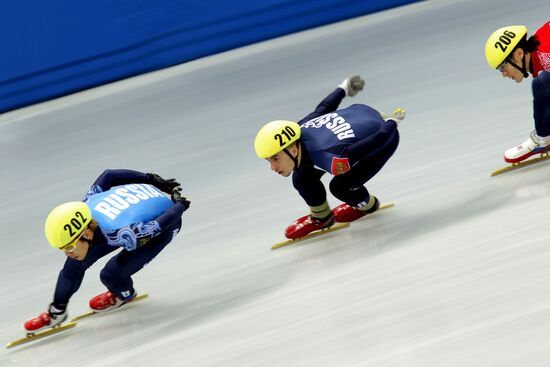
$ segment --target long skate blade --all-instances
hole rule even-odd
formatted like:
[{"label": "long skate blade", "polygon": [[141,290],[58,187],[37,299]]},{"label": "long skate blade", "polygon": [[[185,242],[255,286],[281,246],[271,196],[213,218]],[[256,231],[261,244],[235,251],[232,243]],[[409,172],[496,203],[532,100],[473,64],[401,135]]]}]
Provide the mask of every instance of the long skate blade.
[{"label": "long skate blade", "polygon": [[390,203],[381,204],[376,212],[370,214],[358,219],[358,220],[354,221],[356,222],[370,218],[372,215],[377,213],[378,211],[394,207],[396,205],[392,202],[388,202]]},{"label": "long skate blade", "polygon": [[378,211],[389,208],[393,207],[396,205],[392,202],[388,202],[390,203],[386,203],[381,205],[380,206],[377,211]]},{"label": "long skate blade", "polygon": [[39,339],[43,338],[50,335],[56,334],[62,331],[75,327],[78,324],[75,322],[68,322],[70,323],[63,324],[34,334],[30,334],[23,338],[10,342],[6,344],[6,348],[9,348],[23,344]]},{"label": "long skate blade", "polygon": [[[348,227],[351,223],[338,223],[330,227],[309,233],[308,235],[296,239],[283,241],[284,242],[277,243],[270,248],[273,250],[290,245],[300,242],[304,240],[338,230]],[[393,207],[395,204],[390,202],[382,205],[381,204],[377,211]],[[371,215],[368,215],[363,218],[369,217]]]},{"label": "long skate blade", "polygon": [[[87,318],[94,315],[102,312],[91,311],[87,313],[86,313],[76,316],[71,320],[72,322],[77,321],[82,319]],[[141,300],[148,297],[148,295],[149,294],[145,293],[137,296],[133,299],[130,301],[126,303],[128,304],[133,303],[137,301]],[[113,311],[120,309],[118,308],[114,310]]]},{"label": "long skate blade", "polygon": [[550,156],[548,152],[542,154],[538,157],[534,158],[524,161],[518,163],[512,164],[509,166],[496,170],[492,172],[491,177],[492,177],[508,172],[517,170],[524,167],[542,162],[546,160],[550,159]]},{"label": "long skate blade", "polygon": [[271,247],[271,250],[273,250],[303,241],[304,240],[324,234],[345,228],[349,226],[349,223],[338,223],[330,227],[315,231],[308,234],[306,236],[295,239],[287,240],[276,244]]}]

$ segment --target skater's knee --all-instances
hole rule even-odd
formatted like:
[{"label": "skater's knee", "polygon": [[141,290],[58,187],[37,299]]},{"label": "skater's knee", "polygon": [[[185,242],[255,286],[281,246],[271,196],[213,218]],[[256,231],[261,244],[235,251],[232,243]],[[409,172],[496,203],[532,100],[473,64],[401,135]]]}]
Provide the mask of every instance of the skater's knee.
[{"label": "skater's knee", "polygon": [[329,189],[332,194],[339,200],[346,201],[346,199],[349,195],[349,192],[352,191],[351,182],[350,183],[346,176],[340,175],[334,177],[329,184]]},{"label": "skater's knee", "polygon": [[342,178],[344,176],[336,176],[330,181],[329,185],[329,189],[332,194],[338,198],[337,194],[340,193],[345,186],[344,181]]},{"label": "skater's knee", "polygon": [[110,267],[107,266],[101,270],[100,275],[100,279],[102,283],[106,285],[116,283],[121,277],[121,273]]}]

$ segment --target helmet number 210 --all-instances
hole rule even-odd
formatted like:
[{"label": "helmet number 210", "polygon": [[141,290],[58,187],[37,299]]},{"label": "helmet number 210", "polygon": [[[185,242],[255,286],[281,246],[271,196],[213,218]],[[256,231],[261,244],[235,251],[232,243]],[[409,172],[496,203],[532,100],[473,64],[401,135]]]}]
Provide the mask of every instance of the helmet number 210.
[{"label": "helmet number 210", "polygon": [[509,31],[505,31],[502,33],[504,34],[499,37],[499,42],[498,40],[495,44],[495,48],[500,48],[502,52],[505,52],[510,44],[511,43],[511,39],[515,38],[516,34],[513,32]]},{"label": "helmet number 210", "polygon": [[76,235],[76,231],[80,230],[83,226],[88,220],[88,219],[84,217],[82,213],[80,211],[76,211],[75,213],[75,217],[71,219],[70,224],[69,223],[64,225],[64,229],[69,232],[70,237],[72,237]]},{"label": "helmet number 210", "polygon": [[[294,130],[289,126],[286,126],[281,132],[280,134],[275,134],[274,139],[279,141],[279,146],[284,147],[287,143],[288,142],[292,140],[290,139],[296,135],[296,134]],[[283,139],[286,138],[286,140]]]}]

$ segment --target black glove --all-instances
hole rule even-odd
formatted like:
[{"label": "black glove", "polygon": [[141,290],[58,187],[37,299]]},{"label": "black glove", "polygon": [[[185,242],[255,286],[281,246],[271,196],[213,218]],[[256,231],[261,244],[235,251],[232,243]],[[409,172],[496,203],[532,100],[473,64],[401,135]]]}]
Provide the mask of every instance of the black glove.
[{"label": "black glove", "polygon": [[180,182],[179,184],[174,178],[166,179],[165,179],[158,175],[153,173],[146,173],[147,177],[152,181],[153,185],[162,191],[167,193],[171,193],[175,188],[180,186]]},{"label": "black glove", "polygon": [[184,207],[184,211],[185,211],[189,208],[190,204],[190,201],[186,199],[188,198],[182,196],[181,193],[181,187],[177,187],[173,189],[172,193],[171,198],[174,203],[181,203]]}]

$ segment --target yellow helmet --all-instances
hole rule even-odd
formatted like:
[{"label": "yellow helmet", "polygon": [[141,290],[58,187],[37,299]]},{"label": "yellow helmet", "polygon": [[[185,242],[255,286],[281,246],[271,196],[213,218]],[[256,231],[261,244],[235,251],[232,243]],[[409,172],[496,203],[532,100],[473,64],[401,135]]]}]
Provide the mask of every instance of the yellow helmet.
[{"label": "yellow helmet", "polygon": [[493,32],[488,39],[485,46],[485,53],[488,64],[494,69],[498,69],[500,65],[504,62],[518,44],[527,33],[527,29],[525,26],[518,25],[514,26],[508,26],[500,28]]},{"label": "yellow helmet", "polygon": [[45,223],[45,231],[46,237],[51,246],[58,249],[61,249],[77,240],[90,223],[92,218],[91,212],[88,206],[83,202],[69,202],[55,207],[49,214]]},{"label": "yellow helmet", "polygon": [[259,158],[268,158],[280,152],[299,139],[301,135],[301,130],[299,125],[295,122],[283,120],[276,120],[268,123],[261,128],[257,134],[255,140],[255,151]]}]

